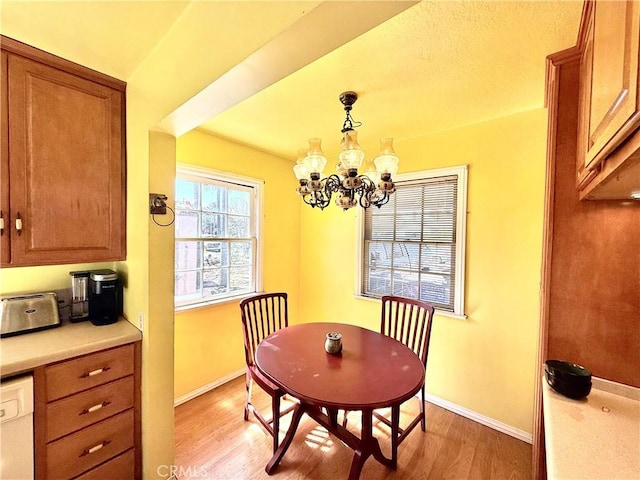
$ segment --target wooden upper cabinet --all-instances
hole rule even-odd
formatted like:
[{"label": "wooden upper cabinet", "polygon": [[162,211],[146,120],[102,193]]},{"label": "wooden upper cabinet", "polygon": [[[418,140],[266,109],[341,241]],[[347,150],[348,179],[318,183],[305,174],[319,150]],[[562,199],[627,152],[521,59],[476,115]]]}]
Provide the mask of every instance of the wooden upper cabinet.
[{"label": "wooden upper cabinet", "polygon": [[[2,210],[5,221],[1,258],[3,266],[39,265],[123,260],[125,256],[125,209],[124,86],[117,88],[99,81],[101,74],[64,61],[57,65],[57,57],[28,58],[21,49],[18,54],[10,50],[3,54],[3,103],[2,152]],[[3,50],[7,45],[3,37]]]},{"label": "wooden upper cabinet", "polygon": [[581,176],[579,167],[579,181],[588,175],[587,170],[592,170],[640,125],[640,112],[638,82],[640,31],[640,1],[586,1],[580,34],[582,46],[580,96],[581,109],[578,163],[585,168]]},{"label": "wooden upper cabinet", "polygon": [[6,80],[8,56],[4,51],[0,51],[0,265],[4,265],[10,261],[10,250],[9,235],[11,223],[9,216],[9,193],[8,170],[9,166],[8,159],[8,121],[7,92],[7,84]]}]

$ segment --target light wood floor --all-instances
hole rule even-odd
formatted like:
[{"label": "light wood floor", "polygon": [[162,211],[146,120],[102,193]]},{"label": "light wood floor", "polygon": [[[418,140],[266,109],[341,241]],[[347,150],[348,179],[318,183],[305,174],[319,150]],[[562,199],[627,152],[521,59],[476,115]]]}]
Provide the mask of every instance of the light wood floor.
[{"label": "light wood floor", "polygon": [[[315,480],[347,479],[354,452],[310,419],[304,416],[293,441],[278,468],[270,478],[263,469],[271,457],[272,440],[255,419],[245,422],[243,418],[244,378],[241,377],[177,407],[175,413],[176,463],[179,479],[219,480],[226,479],[240,480],[272,478],[276,480],[308,479]],[[427,404],[427,432],[423,433],[418,426],[399,448],[398,467],[395,471],[384,467],[371,457],[366,461],[361,476],[362,480],[392,479],[396,480],[451,479],[531,479],[531,446],[523,442],[431,404]],[[385,454],[389,454],[389,432],[384,424],[374,424],[374,432]],[[254,404],[268,411],[270,399],[258,388],[254,388]],[[418,400],[412,399],[404,404],[401,411],[401,420],[417,412]],[[349,428],[357,431],[360,413],[349,413]],[[281,420],[281,438],[283,437],[290,420],[291,414]]]}]

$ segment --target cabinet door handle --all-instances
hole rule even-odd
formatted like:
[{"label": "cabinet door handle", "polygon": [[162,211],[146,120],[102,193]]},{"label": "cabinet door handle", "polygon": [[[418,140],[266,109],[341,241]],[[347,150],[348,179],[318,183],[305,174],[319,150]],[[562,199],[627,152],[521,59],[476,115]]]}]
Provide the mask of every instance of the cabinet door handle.
[{"label": "cabinet door handle", "polygon": [[4,212],[0,211],[0,235],[1,237],[4,233],[4,229],[5,227],[4,222],[3,213]]},{"label": "cabinet door handle", "polygon": [[85,409],[81,411],[79,415],[83,415],[97,411],[109,405],[112,402],[106,401],[103,402],[95,405],[91,407]]},{"label": "cabinet door handle", "polygon": [[18,235],[22,235],[21,234],[23,228],[23,224],[20,213],[18,212],[16,217],[15,224]]},{"label": "cabinet door handle", "polygon": [[92,447],[85,449],[80,455],[80,457],[88,455],[96,452],[111,443],[111,441],[110,440],[106,440]]},{"label": "cabinet door handle", "polygon": [[83,373],[80,377],[80,378],[84,378],[91,377],[104,373],[110,370],[110,367],[106,366],[108,367],[105,367],[88,372]]}]

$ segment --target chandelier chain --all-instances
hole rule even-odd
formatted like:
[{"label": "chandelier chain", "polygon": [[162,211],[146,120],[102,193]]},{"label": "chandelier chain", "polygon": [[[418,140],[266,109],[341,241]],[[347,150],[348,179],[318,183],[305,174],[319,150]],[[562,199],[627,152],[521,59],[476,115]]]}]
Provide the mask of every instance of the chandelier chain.
[{"label": "chandelier chain", "polygon": [[350,113],[351,107],[349,106],[345,106],[346,117],[341,131],[343,134],[348,131],[352,131],[356,128],[362,126],[362,122],[356,121],[353,118]]}]

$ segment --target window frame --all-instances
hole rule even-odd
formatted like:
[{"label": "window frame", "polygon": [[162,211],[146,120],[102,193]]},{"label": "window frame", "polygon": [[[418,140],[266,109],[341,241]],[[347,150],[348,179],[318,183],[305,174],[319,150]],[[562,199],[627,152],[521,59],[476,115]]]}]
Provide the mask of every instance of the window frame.
[{"label": "window frame", "polygon": [[[396,185],[406,182],[412,182],[450,176],[457,176],[457,199],[455,265],[454,312],[443,310],[436,307],[437,314],[466,320],[465,307],[466,284],[465,280],[466,246],[466,236],[468,173],[468,164],[399,174],[393,178]],[[356,272],[354,290],[355,297],[371,301],[379,301],[380,297],[364,294],[362,286],[364,273],[363,261],[365,237],[365,209],[358,209],[356,225]]]},{"label": "window frame", "polygon": [[[253,282],[255,291],[215,298],[206,297],[195,300],[177,302],[175,292],[175,275],[174,279],[174,311],[182,311],[219,304],[234,302],[262,292],[263,274],[263,247],[264,243],[263,234],[264,186],[264,180],[209,168],[180,163],[176,163],[176,180],[181,177],[189,177],[193,180],[205,181],[209,180],[242,186],[253,189],[253,195],[252,202],[255,210],[251,216],[254,224],[255,240],[254,265],[254,275]],[[199,241],[215,241],[215,239],[200,237]],[[177,239],[174,228],[174,250]]]}]

